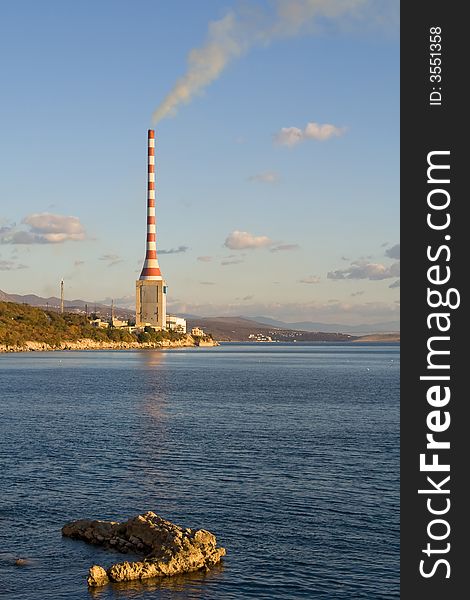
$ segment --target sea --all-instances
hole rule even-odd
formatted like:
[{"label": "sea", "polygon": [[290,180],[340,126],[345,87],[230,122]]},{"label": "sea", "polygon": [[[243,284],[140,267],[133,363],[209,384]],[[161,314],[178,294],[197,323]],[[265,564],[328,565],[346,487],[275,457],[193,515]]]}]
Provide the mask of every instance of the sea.
[{"label": "sea", "polygon": [[[13,600],[138,599],[204,600],[387,599],[399,597],[399,343],[252,343],[229,343],[211,348],[148,350],[34,352],[0,355],[0,597]],[[142,582],[115,584],[88,590],[86,582],[88,568],[133,558],[60,536],[64,523],[81,518],[121,521],[150,510],[184,527],[209,529],[228,553],[221,564],[209,572]],[[26,564],[14,565],[19,557]]]}]

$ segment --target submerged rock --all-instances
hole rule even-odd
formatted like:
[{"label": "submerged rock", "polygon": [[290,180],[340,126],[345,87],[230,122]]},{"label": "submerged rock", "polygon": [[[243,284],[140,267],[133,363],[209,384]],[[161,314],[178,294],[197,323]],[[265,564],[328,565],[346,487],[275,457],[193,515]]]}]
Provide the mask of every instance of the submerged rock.
[{"label": "submerged rock", "polygon": [[226,553],[225,549],[216,546],[216,537],[208,531],[183,528],[164,519],[152,512],[148,512],[132,518],[123,523],[94,520],[79,520],[66,524],[62,529],[62,534],[67,537],[84,540],[89,543],[113,548],[125,553],[130,552],[141,554],[145,557],[142,561],[117,563],[106,569],[96,565],[90,568],[87,581],[89,586],[101,586],[111,581],[119,582],[163,576],[168,576],[210,568],[219,562]]},{"label": "submerged rock", "polygon": [[28,566],[30,563],[31,562],[27,559],[23,558],[16,558],[14,561],[14,565],[17,566]]}]

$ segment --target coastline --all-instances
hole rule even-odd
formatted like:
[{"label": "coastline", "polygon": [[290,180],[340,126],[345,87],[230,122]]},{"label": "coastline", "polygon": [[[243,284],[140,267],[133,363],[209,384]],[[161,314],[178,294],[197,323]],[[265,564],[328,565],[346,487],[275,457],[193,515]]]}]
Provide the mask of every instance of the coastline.
[{"label": "coastline", "polygon": [[74,341],[64,341],[57,345],[53,346],[46,343],[31,341],[25,342],[24,346],[7,346],[4,344],[0,344],[0,353],[34,352],[51,351],[65,351],[70,350],[74,351],[87,350],[118,350],[141,349],[166,349],[188,347],[212,347],[220,345],[217,341],[211,340],[212,341],[197,340],[189,334],[181,340],[163,340],[159,342],[145,342],[141,343],[137,341],[133,342],[93,340],[89,338],[85,338]]},{"label": "coastline", "polygon": [[361,343],[378,342],[382,343],[387,342],[400,342],[400,333],[387,333],[383,334],[370,334],[358,337],[358,338],[351,341],[354,343]]}]

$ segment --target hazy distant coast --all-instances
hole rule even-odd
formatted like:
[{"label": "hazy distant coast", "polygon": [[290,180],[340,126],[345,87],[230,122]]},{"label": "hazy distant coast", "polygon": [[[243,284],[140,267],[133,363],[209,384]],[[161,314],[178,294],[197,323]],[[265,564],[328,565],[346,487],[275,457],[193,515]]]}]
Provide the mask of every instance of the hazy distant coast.
[{"label": "hazy distant coast", "polygon": [[400,333],[381,333],[379,334],[373,334],[361,336],[352,341],[356,342],[400,342]]}]

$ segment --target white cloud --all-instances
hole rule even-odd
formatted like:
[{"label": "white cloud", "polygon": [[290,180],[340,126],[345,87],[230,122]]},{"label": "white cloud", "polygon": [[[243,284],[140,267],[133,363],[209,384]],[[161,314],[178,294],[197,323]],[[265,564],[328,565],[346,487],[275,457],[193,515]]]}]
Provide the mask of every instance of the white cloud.
[{"label": "white cloud", "polygon": [[198,256],[197,259],[198,261],[203,262],[211,262],[212,260],[212,256]]},{"label": "white cloud", "polygon": [[321,280],[322,279],[318,276],[309,276],[299,280],[300,283],[312,284],[316,284],[320,282]]},{"label": "white cloud", "polygon": [[271,184],[276,183],[281,179],[278,173],[274,171],[267,171],[258,174],[252,175],[247,179],[250,181],[263,183],[267,183]]},{"label": "white cloud", "polygon": [[239,264],[243,262],[245,262],[241,259],[224,259],[226,260],[222,260],[220,264],[223,266],[226,266],[235,264]]},{"label": "white cloud", "polygon": [[268,236],[256,236],[248,232],[235,230],[228,235],[225,241],[224,245],[228,248],[233,250],[252,249],[264,247],[271,245],[273,243]]},{"label": "white cloud", "polygon": [[346,129],[330,124],[325,124],[321,125],[314,122],[309,122],[303,130],[296,127],[292,127],[282,128],[275,136],[275,141],[280,145],[293,146],[303,141],[310,139],[321,141],[325,141],[333,137],[337,137],[343,135],[346,131]]},{"label": "white cloud", "polygon": [[20,229],[16,226],[2,227],[0,231],[0,239],[3,243],[16,244],[58,244],[67,241],[80,241],[85,239],[86,235],[85,231],[78,217],[59,215],[48,213],[37,213],[26,216],[22,221],[22,224],[27,226],[28,230]]},{"label": "white cloud", "polygon": [[30,226],[31,232],[36,235],[43,236],[46,241],[50,243],[60,243],[69,240],[79,241],[85,239],[85,231],[78,217],[57,215],[49,213],[42,213],[40,214],[33,214],[28,216],[23,219],[23,223]]}]

